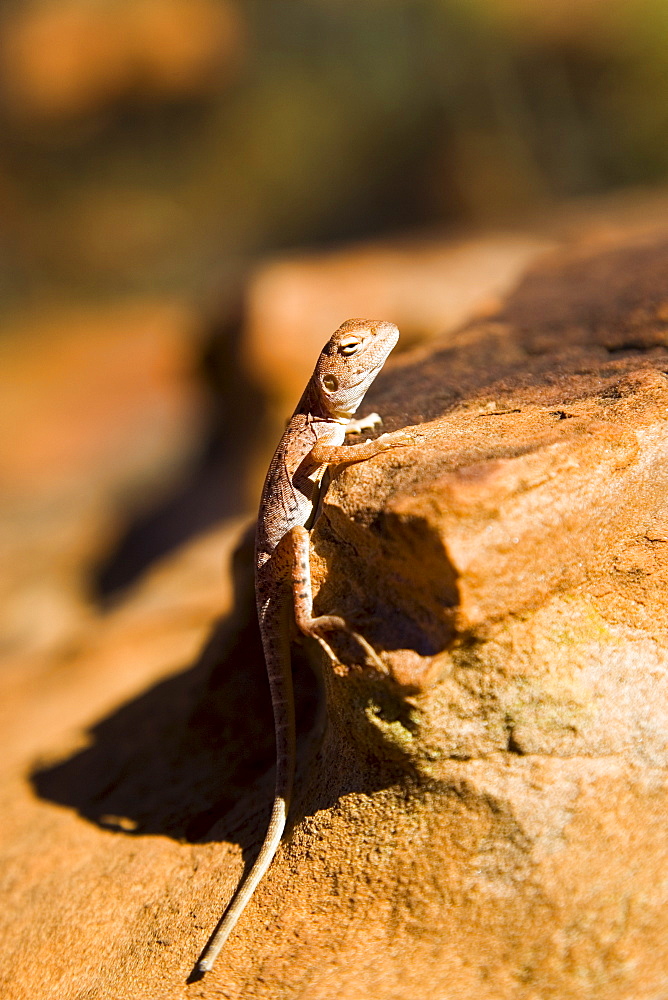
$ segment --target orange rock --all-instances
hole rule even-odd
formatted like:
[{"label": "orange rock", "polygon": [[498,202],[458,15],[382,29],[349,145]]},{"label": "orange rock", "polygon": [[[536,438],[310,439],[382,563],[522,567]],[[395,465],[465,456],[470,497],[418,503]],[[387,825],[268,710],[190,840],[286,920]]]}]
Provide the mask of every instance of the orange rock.
[{"label": "orange rock", "polygon": [[248,293],[248,314],[245,346],[248,370],[283,408],[299,396],[328,331],[336,328],[346,316],[374,316],[391,318],[402,330],[402,347],[456,328],[478,313],[493,310],[532,259],[554,244],[545,237],[510,235],[463,240],[430,240],[356,245],[334,252],[274,260],[261,267],[251,281]]},{"label": "orange rock", "polygon": [[116,527],[116,504],[144,499],[170,482],[190,453],[201,424],[202,397],[193,377],[197,342],[196,319],[184,304],[166,301],[136,301],[105,308],[76,309],[56,308],[7,324],[0,347],[0,552],[3,568],[0,585],[0,648],[4,656],[20,657],[62,644],[88,618],[87,585],[82,567],[100,555]]},{"label": "orange rock", "polygon": [[[303,742],[293,829],[211,974],[189,989],[199,997],[357,999],[361,997],[482,1000],[663,998],[668,974],[668,902],[665,818],[668,763],[668,461],[668,343],[663,316],[668,235],[563,251],[533,268],[495,314],[392,360],[369,394],[390,428],[411,424],[415,445],[345,470],[333,479],[312,536],[317,610],[341,613],[374,646],[383,665],[365,663],[352,637],[332,637],[341,661],[334,670],[321,662],[329,701],[329,724],[314,758]],[[264,831],[272,789],[271,725],[252,605],[251,542],[243,541],[217,597],[213,575],[219,554],[230,568],[237,524],[176,555],[103,620],[94,618],[68,650],[33,659],[29,670],[0,675],[1,867],[6,881],[0,915],[2,996],[126,996],[166,1000],[188,995],[185,980]],[[304,661],[320,649],[306,644],[295,655],[296,688],[303,725],[313,720],[315,684]],[[210,639],[198,657],[194,651],[211,627]]]},{"label": "orange rock", "polygon": [[96,489],[108,488],[108,482],[130,477],[173,457],[180,433],[191,426],[198,394],[192,375],[196,354],[196,318],[179,302],[137,300],[103,309],[69,309],[56,307],[8,326],[0,348],[0,417],[4,430],[0,443],[0,482],[3,492],[42,494],[59,487],[68,490],[74,482],[96,483]]}]

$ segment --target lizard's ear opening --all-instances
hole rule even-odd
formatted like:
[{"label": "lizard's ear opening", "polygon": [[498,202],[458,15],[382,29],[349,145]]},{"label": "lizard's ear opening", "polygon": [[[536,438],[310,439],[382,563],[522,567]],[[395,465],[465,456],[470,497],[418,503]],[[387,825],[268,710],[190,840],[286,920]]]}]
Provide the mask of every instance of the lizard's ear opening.
[{"label": "lizard's ear opening", "polygon": [[328,374],[323,377],[322,382],[323,388],[329,392],[336,392],[339,387],[339,380],[334,374]]}]

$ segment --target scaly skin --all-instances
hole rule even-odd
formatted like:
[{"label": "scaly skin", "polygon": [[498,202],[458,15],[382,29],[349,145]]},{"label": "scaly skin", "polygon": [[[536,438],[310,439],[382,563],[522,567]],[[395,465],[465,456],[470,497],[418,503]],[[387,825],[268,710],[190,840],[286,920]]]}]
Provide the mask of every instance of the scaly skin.
[{"label": "scaly skin", "polygon": [[351,419],[397,341],[400,331],[389,322],[354,319],[343,324],[332,336],[321,353],[314,372],[276,450],[265,481],[259,510],[256,538],[256,602],[274,714],[277,758],[275,794],[271,818],[262,848],[252,868],[234,896],[197,967],[199,972],[208,972],[273,859],[284,831],[291,796],[295,767],[295,727],[289,641],[292,615],[301,632],[318,638],[329,655],[333,655],[322,637],[325,632],[348,628],[342,618],[330,615],[313,617],[308,535],[318,514],[323,474],[328,466],[362,462],[390,448],[406,445],[410,439],[402,432],[384,435],[373,441],[343,447],[345,434],[380,421],[376,414],[367,421],[355,422]]}]

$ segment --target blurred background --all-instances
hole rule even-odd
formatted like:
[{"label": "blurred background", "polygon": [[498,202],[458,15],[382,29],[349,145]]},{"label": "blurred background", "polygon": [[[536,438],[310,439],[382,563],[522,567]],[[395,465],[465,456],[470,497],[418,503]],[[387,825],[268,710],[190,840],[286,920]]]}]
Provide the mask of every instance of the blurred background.
[{"label": "blurred background", "polygon": [[665,212],[668,169],[668,5],[662,0],[171,0],[3,0],[0,16],[0,525],[2,652],[37,651],[63,642],[80,616],[118,601],[154,561],[223,518],[253,509],[263,465],[324,341],[350,315],[370,315],[398,322],[406,345],[447,331],[493,306],[531,260],[581,228],[657,222]]}]

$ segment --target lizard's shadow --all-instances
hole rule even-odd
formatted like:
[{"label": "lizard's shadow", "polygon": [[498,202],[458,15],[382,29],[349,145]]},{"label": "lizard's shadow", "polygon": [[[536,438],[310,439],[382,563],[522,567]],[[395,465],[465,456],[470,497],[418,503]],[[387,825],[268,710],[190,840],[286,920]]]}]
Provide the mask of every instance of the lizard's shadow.
[{"label": "lizard's shadow", "polygon": [[[197,660],[184,671],[158,683],[93,725],[87,733],[89,745],[55,766],[37,767],[31,775],[33,786],[42,797],[76,809],[85,818],[102,827],[134,835],[160,834],[180,840],[197,841],[220,838],[221,830],[210,831],[274,763],[272,715],[253,605],[252,586],[252,542],[248,534],[241,542],[234,557],[234,604],[230,615],[216,623]],[[295,664],[300,714],[308,724],[316,694],[313,676],[301,662]]]},{"label": "lizard's shadow", "polygon": [[[181,673],[160,682],[93,725],[88,732],[89,745],[56,765],[36,766],[30,777],[38,796],[73,809],[95,825],[128,836],[157,834],[188,842],[229,841],[240,844],[247,864],[251,864],[264,834],[271,806],[275,757],[272,711],[254,606],[252,586],[252,543],[247,535],[235,554],[235,603],[230,616],[218,622],[197,661]],[[359,771],[330,785],[324,801],[321,788],[313,803],[306,774],[313,756],[312,735],[322,697],[321,688],[299,644],[293,647],[293,670],[299,741],[298,788],[291,821],[336,801],[341,794],[361,784]]]}]

